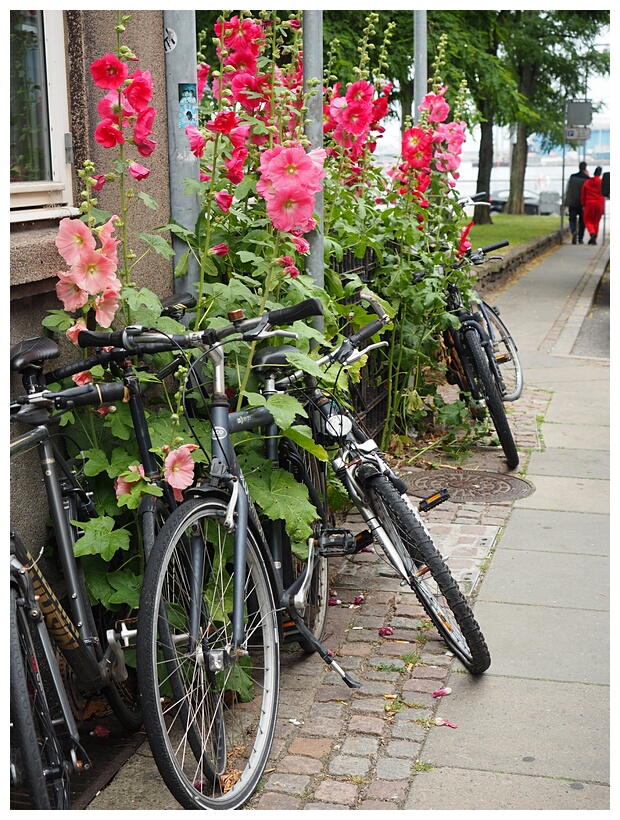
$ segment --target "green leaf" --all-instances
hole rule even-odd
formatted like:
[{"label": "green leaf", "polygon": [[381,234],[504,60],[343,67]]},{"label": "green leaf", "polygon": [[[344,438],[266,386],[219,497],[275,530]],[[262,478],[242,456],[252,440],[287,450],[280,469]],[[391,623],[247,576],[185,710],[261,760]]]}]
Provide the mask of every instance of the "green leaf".
[{"label": "green leaf", "polygon": [[307,417],[307,414],[302,405],[295,397],[287,394],[277,394],[270,397],[266,404],[267,408],[273,416],[276,423],[280,429],[289,428],[298,416]]},{"label": "green leaf", "polygon": [[245,199],[250,192],[251,191],[255,191],[255,187],[256,181],[253,175],[248,173],[244,177],[244,179],[235,187],[234,194],[235,198],[240,201]]},{"label": "green leaf", "polygon": [[305,485],[298,483],[292,474],[282,468],[266,474],[249,473],[246,478],[252,497],[265,515],[272,520],[283,520],[289,537],[294,541],[303,542],[311,535],[311,523],[318,517],[315,507],[310,503]]},{"label": "green leaf", "polygon": [[149,209],[153,210],[157,210],[159,206],[157,202],[149,195],[142,191],[140,191],[137,195]]},{"label": "green leaf", "polygon": [[130,544],[130,533],[124,529],[114,530],[115,522],[113,518],[106,516],[101,516],[84,522],[71,522],[79,527],[84,531],[84,535],[77,540],[74,545],[74,552],[77,557],[85,555],[99,555],[106,561],[110,561],[118,550],[128,551]]},{"label": "green leaf", "polygon": [[167,259],[173,258],[174,252],[169,242],[161,236],[151,234],[141,233],[137,235],[141,239],[160,255]]},{"label": "green leaf", "polygon": [[85,460],[84,467],[84,472],[86,476],[95,476],[105,472],[109,475],[110,465],[104,452],[99,449],[90,449],[83,452]]},{"label": "green leaf", "polygon": [[282,434],[309,452],[321,461],[328,461],[328,455],[325,449],[320,445],[316,443],[312,437],[310,428],[303,426],[294,426],[283,430]]},{"label": "green leaf", "polygon": [[63,333],[75,324],[75,319],[63,310],[50,310],[47,316],[43,318],[42,323],[43,326],[57,333]]},{"label": "green leaf", "polygon": [[324,373],[323,369],[316,363],[316,361],[305,355],[300,351],[298,352],[290,352],[287,357],[291,363],[296,369],[300,369],[307,373],[320,379],[323,377]]},{"label": "green leaf", "polygon": [[189,255],[190,253],[188,249],[186,252],[181,255],[178,262],[175,267],[174,272],[174,277],[178,278],[185,275],[187,273],[189,266]]}]

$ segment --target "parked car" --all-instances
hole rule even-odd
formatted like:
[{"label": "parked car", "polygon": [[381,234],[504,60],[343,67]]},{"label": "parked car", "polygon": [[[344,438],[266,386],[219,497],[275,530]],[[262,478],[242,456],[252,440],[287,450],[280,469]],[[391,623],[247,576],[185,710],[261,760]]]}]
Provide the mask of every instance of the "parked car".
[{"label": "parked car", "polygon": [[[503,212],[509,196],[509,189],[505,189],[492,193],[489,198],[490,206],[490,212]],[[531,215],[539,215],[539,195],[533,191],[524,190],[524,213]]]}]

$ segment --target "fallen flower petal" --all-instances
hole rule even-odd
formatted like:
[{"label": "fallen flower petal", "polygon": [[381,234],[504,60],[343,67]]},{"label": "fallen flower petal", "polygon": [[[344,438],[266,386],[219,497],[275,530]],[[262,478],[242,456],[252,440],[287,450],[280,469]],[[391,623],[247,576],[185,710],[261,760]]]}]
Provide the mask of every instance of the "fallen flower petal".
[{"label": "fallen flower petal", "polygon": [[451,728],[458,728],[458,726],[457,725],[442,718],[437,717],[434,722],[436,726],[447,726]]},{"label": "fallen flower petal", "polygon": [[328,599],[328,605],[331,606],[335,606],[341,604],[341,600],[332,597]]},{"label": "fallen flower petal", "polygon": [[394,634],[393,629],[390,627],[382,627],[384,628],[380,628],[378,633],[380,637],[390,636]]},{"label": "fallen flower petal", "polygon": [[105,738],[110,735],[110,730],[100,725],[96,725],[90,733],[91,736]]},{"label": "fallen flower petal", "polygon": [[436,690],[432,693],[432,697],[436,698],[451,694],[452,690],[448,687],[447,687]]},{"label": "fallen flower petal", "polygon": [[364,603],[364,598],[363,594],[358,596],[354,599],[354,604],[358,605],[362,605],[360,604]]}]

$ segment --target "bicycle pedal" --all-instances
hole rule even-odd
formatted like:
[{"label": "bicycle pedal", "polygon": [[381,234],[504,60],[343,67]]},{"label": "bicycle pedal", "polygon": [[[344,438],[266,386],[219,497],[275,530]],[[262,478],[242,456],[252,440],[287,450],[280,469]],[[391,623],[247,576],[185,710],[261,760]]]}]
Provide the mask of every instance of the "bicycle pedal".
[{"label": "bicycle pedal", "polygon": [[352,532],[346,529],[331,529],[322,531],[318,539],[318,553],[323,557],[330,557],[350,555],[355,554],[361,547],[357,543],[356,538]]},{"label": "bicycle pedal", "polygon": [[513,360],[509,353],[499,353],[494,356],[496,363],[501,364],[505,364]]},{"label": "bicycle pedal", "polygon": [[430,510],[449,499],[450,495],[447,489],[443,488],[419,502],[418,509],[422,512],[426,512]]}]

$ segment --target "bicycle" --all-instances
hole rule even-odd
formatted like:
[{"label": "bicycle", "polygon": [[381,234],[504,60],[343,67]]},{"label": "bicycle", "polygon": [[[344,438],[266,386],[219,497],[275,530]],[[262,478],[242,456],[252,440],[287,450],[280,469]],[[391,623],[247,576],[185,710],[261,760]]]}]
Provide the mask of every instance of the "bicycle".
[{"label": "bicycle", "polygon": [[[174,796],[185,808],[232,809],[241,807],[254,792],[270,753],[277,713],[279,676],[278,651],[283,636],[282,615],[295,625],[301,645],[317,653],[352,688],[359,686],[321,643],[323,612],[327,604],[323,568],[329,556],[352,555],[374,542],[413,590],[450,649],[474,675],[483,673],[491,661],[481,630],[406,492],[406,486],[391,470],[374,442],[365,435],[342,405],[319,388],[315,378],[294,370],[287,359],[300,351],[287,345],[265,348],[253,354],[253,365],[267,396],[305,382],[297,391],[309,412],[312,432],[337,446],[329,460],[369,527],[358,535],[331,526],[328,517],[319,511],[303,571],[286,587],[286,565],[294,577],[290,543],[276,523],[266,535],[253,503],[230,436],[236,432],[264,428],[274,461],[297,448],[291,441],[275,450],[277,426],[268,407],[257,406],[230,413],[222,345],[227,338],[250,341],[275,335],[293,335],[270,327],[321,313],[319,300],[309,301],[250,320],[240,311],[225,328],[164,336],[140,327],[96,337],[99,344],[118,344],[128,350],[200,348],[213,365],[211,467],[209,476],[196,486],[160,530],[145,575],[138,616],[138,674],[147,734],[159,772]],[[357,348],[391,321],[373,297],[368,298],[379,317],[316,362],[320,367],[337,361],[343,367],[365,354]],[[313,488],[313,479],[301,456],[295,463],[305,485]],[[428,510],[448,496],[442,491],[420,505]],[[317,606],[305,609],[310,590]]]}]

